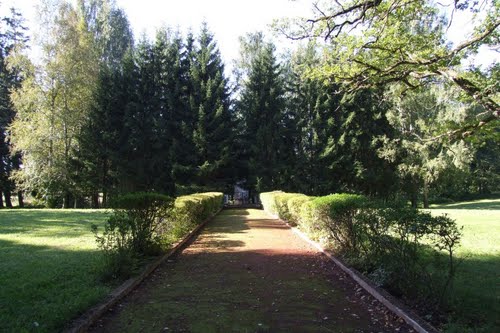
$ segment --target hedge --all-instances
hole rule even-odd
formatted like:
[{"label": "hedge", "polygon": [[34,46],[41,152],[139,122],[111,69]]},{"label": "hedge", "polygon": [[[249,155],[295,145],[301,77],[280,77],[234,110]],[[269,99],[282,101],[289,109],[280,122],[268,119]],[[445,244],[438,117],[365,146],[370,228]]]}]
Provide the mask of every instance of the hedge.
[{"label": "hedge", "polygon": [[354,194],[335,194],[319,197],[309,197],[303,194],[275,191],[261,194],[261,202],[265,210],[292,224],[297,226],[311,238],[334,250],[336,255],[367,275],[377,284],[386,288],[396,294],[425,305],[426,308],[437,308],[450,288],[455,271],[454,252],[460,241],[461,233],[454,221],[446,216],[435,216],[407,206],[396,205],[392,207],[370,200],[365,196]]},{"label": "hedge", "polygon": [[223,193],[219,192],[207,192],[203,193],[198,193],[177,197],[171,214],[169,235],[165,235],[167,241],[171,242],[181,237],[192,229],[217,212],[223,206]]},{"label": "hedge", "polygon": [[104,224],[104,232],[99,234],[96,226],[92,227],[99,247],[105,254],[102,275],[104,279],[115,278],[126,278],[131,275],[138,266],[139,258],[144,256],[159,255],[205,220],[213,215],[223,206],[223,194],[218,192],[199,193],[178,197],[175,201],[170,197],[155,193],[140,192],[123,195],[112,201],[113,213]]}]

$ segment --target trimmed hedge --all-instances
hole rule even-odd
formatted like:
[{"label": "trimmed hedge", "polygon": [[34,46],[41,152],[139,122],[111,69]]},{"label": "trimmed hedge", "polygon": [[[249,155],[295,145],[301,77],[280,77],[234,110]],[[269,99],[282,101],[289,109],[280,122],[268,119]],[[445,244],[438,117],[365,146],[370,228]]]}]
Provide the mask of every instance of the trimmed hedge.
[{"label": "trimmed hedge", "polygon": [[198,193],[179,197],[175,199],[156,193],[145,193],[141,192],[125,194],[112,201],[113,213],[106,222],[103,234],[99,235],[96,225],[92,227],[97,242],[100,248],[105,254],[105,260],[102,274],[104,279],[115,278],[126,278],[132,274],[137,267],[139,257],[160,254],[208,218],[212,216],[223,206],[223,193],[216,192]]},{"label": "trimmed hedge", "polygon": [[167,243],[172,243],[186,234],[196,226],[216,213],[223,206],[223,193],[219,192],[208,192],[204,193],[197,193],[178,197],[175,201],[174,208],[171,213],[169,230],[164,237]]},{"label": "trimmed hedge", "polygon": [[461,233],[454,221],[446,216],[435,216],[409,207],[398,205],[392,207],[370,200],[365,196],[353,194],[333,194],[321,197],[310,197],[300,194],[275,191],[261,194],[261,201],[265,210],[297,226],[311,238],[335,250],[335,253],[357,269],[368,275],[375,283],[386,288],[395,294],[411,300],[431,311],[436,310],[442,304],[445,294],[449,293],[455,271],[454,252],[460,241]]}]

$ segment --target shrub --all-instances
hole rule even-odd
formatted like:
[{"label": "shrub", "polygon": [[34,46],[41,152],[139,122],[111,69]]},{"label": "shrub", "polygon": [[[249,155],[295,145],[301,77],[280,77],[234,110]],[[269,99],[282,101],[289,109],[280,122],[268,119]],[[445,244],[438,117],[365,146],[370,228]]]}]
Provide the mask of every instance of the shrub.
[{"label": "shrub", "polygon": [[455,222],[447,216],[433,216],[429,213],[408,207],[368,208],[360,212],[356,218],[361,229],[359,241],[361,245],[358,253],[350,253],[351,258],[356,257],[357,266],[376,279],[378,284],[387,288],[393,293],[419,302],[429,308],[437,308],[442,302],[450,288],[456,268],[454,257],[454,251],[460,240],[461,233]]},{"label": "shrub", "polygon": [[351,194],[335,194],[315,198],[293,193],[275,192],[261,193],[261,200],[265,209],[296,225],[313,239],[325,243],[351,265],[367,274],[375,283],[388,289],[394,294],[411,300],[425,306],[428,311],[436,310],[445,298],[445,294],[449,292],[455,272],[454,252],[460,240],[461,233],[454,221],[446,216],[438,216],[399,204],[389,207],[383,203],[373,201],[361,195]]},{"label": "shrub", "polygon": [[319,227],[325,229],[329,232],[329,236],[334,240],[333,246],[340,251],[357,250],[360,230],[355,221],[355,216],[360,209],[366,206],[368,201],[366,197],[354,194],[332,194],[330,195],[316,198],[311,202],[314,213],[313,217],[318,220]]},{"label": "shrub", "polygon": [[111,201],[111,206],[124,225],[128,225],[128,230],[131,235],[131,244],[132,250],[139,254],[157,254],[160,249],[160,241],[161,235],[166,228],[165,224],[167,224],[169,215],[173,207],[173,198],[163,195],[155,193],[137,192],[139,193],[131,193],[120,196]]},{"label": "shrub", "polygon": [[288,221],[290,221],[291,217],[291,213],[290,213],[288,205],[288,201],[293,198],[302,197],[308,197],[303,194],[297,193],[289,193],[279,192],[273,195],[274,199],[274,205],[276,212],[277,215],[282,219]]},{"label": "shrub", "polygon": [[276,205],[275,196],[285,192],[279,191],[275,191],[271,192],[267,192],[261,193],[259,197],[264,210],[274,215],[277,215],[278,213]]},{"label": "shrub", "polygon": [[98,230],[96,225],[92,225],[92,231],[94,232],[98,246],[104,253],[103,265],[100,269],[103,280],[117,279],[123,279],[127,278],[132,274],[136,267],[137,261],[137,255],[133,252],[132,227],[133,221],[123,212],[118,211],[113,213],[108,219],[105,224],[102,236],[98,235]]},{"label": "shrub", "polygon": [[205,193],[199,193],[178,197],[175,201],[174,208],[171,212],[170,216],[171,220],[168,231],[165,235],[164,240],[167,244],[171,244],[194,228],[194,227],[213,215],[223,206],[223,193],[217,192],[207,192]]},{"label": "shrub", "polygon": [[302,220],[302,214],[301,216],[302,207],[305,203],[309,202],[314,199],[316,197],[312,197],[303,195],[301,196],[294,196],[288,199],[287,203],[289,216],[288,220],[290,224],[295,226],[300,224],[303,223]]},{"label": "shrub", "polygon": [[200,223],[217,212],[222,205],[223,197],[222,193],[202,193],[179,197],[175,201],[170,197],[154,193],[130,193],[114,199],[111,203],[114,211],[105,224],[103,234],[99,235],[96,225],[92,227],[99,247],[105,254],[105,267],[103,272],[104,278],[126,278],[134,271],[139,257],[146,255],[156,255],[160,253],[180,238],[184,236]]}]

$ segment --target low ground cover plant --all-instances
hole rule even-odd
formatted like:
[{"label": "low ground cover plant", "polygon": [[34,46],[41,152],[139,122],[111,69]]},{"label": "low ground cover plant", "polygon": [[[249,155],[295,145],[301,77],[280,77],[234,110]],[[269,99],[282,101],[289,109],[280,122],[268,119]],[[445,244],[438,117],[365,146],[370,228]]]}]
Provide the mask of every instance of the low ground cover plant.
[{"label": "low ground cover plant", "polygon": [[263,208],[297,226],[312,238],[323,243],[334,251],[340,258],[372,279],[374,283],[385,288],[395,295],[407,300],[426,314],[435,315],[445,308],[445,301],[450,293],[456,269],[455,251],[461,239],[461,231],[453,220],[446,216],[436,216],[402,205],[389,206],[371,200],[365,196],[353,194],[333,194],[326,196],[313,198],[298,194],[275,191],[261,194]]},{"label": "low ground cover plant", "polygon": [[197,225],[217,212],[222,205],[222,193],[215,192],[194,194],[180,197],[176,199],[160,194],[139,192],[127,194],[117,198],[112,202],[113,212],[106,222],[102,234],[96,226],[92,226],[99,248],[105,253],[102,274],[103,279],[123,279],[129,277],[136,269],[140,260],[152,256],[158,255],[166,251],[176,241],[184,236]]}]

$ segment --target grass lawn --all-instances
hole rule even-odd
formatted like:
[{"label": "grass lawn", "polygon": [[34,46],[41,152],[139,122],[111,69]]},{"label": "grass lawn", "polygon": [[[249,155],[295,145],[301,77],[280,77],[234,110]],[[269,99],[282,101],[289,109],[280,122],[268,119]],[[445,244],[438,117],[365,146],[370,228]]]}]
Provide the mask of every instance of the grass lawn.
[{"label": "grass lawn", "polygon": [[104,285],[98,281],[97,267],[101,257],[90,229],[91,223],[102,224],[106,216],[103,210],[68,210],[2,209],[0,216],[0,332],[49,332],[60,331],[72,319],[76,317],[108,294],[112,287]]},{"label": "grass lawn", "polygon": [[453,322],[447,327],[446,332],[465,332],[465,327],[472,327],[469,332],[500,332],[500,199],[491,199],[432,206],[432,214],[447,214],[463,227],[463,236],[460,248],[456,256],[464,261],[460,264],[455,285],[455,291],[452,297],[453,307],[457,311],[452,314]]}]

